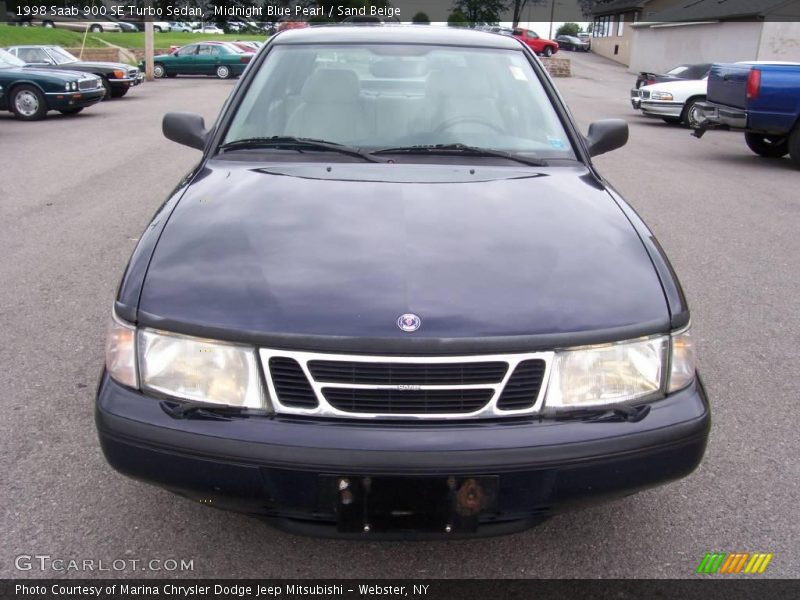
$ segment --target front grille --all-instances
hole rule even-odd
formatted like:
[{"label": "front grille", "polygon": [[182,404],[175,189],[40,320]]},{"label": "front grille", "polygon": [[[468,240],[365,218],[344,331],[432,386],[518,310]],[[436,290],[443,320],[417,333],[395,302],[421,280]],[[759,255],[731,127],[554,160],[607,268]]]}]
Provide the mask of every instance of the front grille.
[{"label": "front grille", "polygon": [[97,81],[99,80],[93,79],[83,79],[78,81],[78,90],[85,90],[94,89],[98,86]]},{"label": "front grille", "polygon": [[318,405],[316,395],[298,362],[290,358],[274,357],[269,360],[269,366],[272,379],[279,401],[284,405],[293,407],[314,408]]},{"label": "front grille", "polygon": [[495,418],[536,413],[541,409],[552,352],[479,356],[395,357],[327,354],[308,352],[261,349],[259,353],[265,372],[272,402],[277,413],[283,414],[346,418]]},{"label": "front grille", "polygon": [[418,390],[412,391],[384,389],[329,388],[322,389],[325,399],[336,408],[345,412],[399,414],[459,414],[477,411],[487,404],[494,394],[492,389],[430,390]]},{"label": "front grille", "polygon": [[138,75],[138,69],[130,69],[128,72],[128,78],[130,78],[135,79]]},{"label": "front grille", "polygon": [[517,410],[531,407],[537,400],[546,369],[545,361],[540,359],[534,359],[520,362],[509,379],[497,403],[497,407],[504,410]]},{"label": "front grille", "polygon": [[308,363],[309,370],[316,381],[330,383],[371,384],[376,385],[457,385],[498,383],[502,381],[509,365],[505,362],[455,363],[376,363],[345,361],[331,361],[313,360]]}]

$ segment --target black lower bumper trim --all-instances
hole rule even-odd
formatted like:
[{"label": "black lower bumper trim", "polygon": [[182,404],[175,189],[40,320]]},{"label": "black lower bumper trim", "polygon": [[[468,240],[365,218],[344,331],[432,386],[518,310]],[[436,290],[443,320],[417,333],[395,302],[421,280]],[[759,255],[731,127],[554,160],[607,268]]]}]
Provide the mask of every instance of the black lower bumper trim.
[{"label": "black lower bumper trim", "polygon": [[[708,405],[701,383],[653,403],[649,414],[638,422],[595,422],[534,419],[522,422],[470,422],[435,424],[345,423],[254,417],[217,421],[173,419],[160,409],[157,401],[120,386],[104,376],[99,390],[96,417],[101,445],[109,463],[124,474],[166,488],[207,505],[261,516],[285,529],[319,535],[354,537],[457,537],[511,532],[537,523],[553,512],[576,505],[627,495],[689,474],[703,458],[710,424]],[[330,479],[339,477],[362,481],[366,478],[385,478],[389,485],[415,485],[432,479],[457,481],[456,489],[470,477],[479,482],[496,480],[495,501],[483,506],[473,522],[444,531],[452,512],[452,503],[432,520],[396,519],[398,530],[363,531],[364,517],[349,518],[345,527],[336,500],[330,493]],[[418,523],[406,532],[404,522]]]}]

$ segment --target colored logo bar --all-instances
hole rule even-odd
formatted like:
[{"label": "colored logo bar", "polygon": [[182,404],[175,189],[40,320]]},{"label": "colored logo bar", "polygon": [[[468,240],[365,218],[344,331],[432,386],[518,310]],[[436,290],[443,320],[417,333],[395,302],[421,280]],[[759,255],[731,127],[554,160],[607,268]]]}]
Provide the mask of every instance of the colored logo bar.
[{"label": "colored logo bar", "polygon": [[697,568],[696,573],[703,574],[736,574],[740,573],[751,574],[763,574],[773,556],[773,553],[741,553],[743,552],[731,553],[717,552],[715,553],[706,553],[700,564]]}]

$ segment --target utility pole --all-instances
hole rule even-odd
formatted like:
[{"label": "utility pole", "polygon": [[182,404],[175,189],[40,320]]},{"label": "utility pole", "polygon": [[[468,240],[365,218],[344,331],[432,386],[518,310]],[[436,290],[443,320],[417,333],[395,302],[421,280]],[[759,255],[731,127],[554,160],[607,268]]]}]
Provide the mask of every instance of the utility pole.
[{"label": "utility pole", "polygon": [[553,29],[554,12],[555,4],[556,0],[551,0],[550,22],[550,25],[548,39],[552,39]]},{"label": "utility pole", "polygon": [[[145,66],[145,77],[147,81],[154,81],[154,33],[152,17],[148,16],[144,20],[145,56],[144,62]],[[145,5],[149,10],[152,6],[152,0],[145,0]]]}]

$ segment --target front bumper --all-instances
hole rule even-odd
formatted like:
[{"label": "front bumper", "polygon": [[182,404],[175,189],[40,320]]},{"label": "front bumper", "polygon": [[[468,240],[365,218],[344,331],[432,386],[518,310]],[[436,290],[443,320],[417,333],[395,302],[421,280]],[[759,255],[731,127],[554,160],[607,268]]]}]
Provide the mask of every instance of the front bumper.
[{"label": "front bumper", "polygon": [[105,89],[101,87],[94,90],[47,93],[46,97],[49,109],[56,110],[91,106],[102,100],[105,94]]},{"label": "front bumper", "polygon": [[675,102],[659,101],[645,100],[643,99],[640,106],[642,113],[647,116],[660,117],[673,117],[677,118],[681,117],[683,111],[684,105],[683,103]]},{"label": "front bumper", "polygon": [[[165,413],[159,401],[119,385],[104,374],[97,394],[96,421],[102,450],[110,464],[121,473],[166,488],[211,506],[263,516],[289,530],[320,535],[378,536],[382,533],[343,533],[327,486],[332,478],[392,478],[412,486],[434,478],[492,478],[496,483],[496,503],[477,517],[476,528],[463,535],[506,533],[526,528],[559,509],[625,495],[690,474],[703,457],[710,425],[710,410],[701,382],[653,403],[648,415],[639,422],[598,422],[529,418],[524,420],[422,423],[358,422],[253,416],[228,420],[176,419]],[[382,537],[441,537],[443,533],[384,532]]]},{"label": "front bumper", "polygon": [[126,88],[133,87],[139,85],[143,82],[144,78],[143,74],[139,74],[139,75],[135,77],[114,79],[109,79],[109,83],[112,88],[117,87],[122,88]]}]

